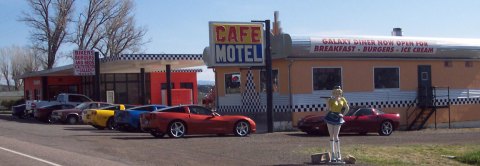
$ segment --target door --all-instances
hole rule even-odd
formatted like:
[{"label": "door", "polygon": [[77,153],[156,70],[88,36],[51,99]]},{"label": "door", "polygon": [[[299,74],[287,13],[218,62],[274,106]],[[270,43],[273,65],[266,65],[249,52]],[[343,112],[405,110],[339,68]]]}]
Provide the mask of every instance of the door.
[{"label": "door", "polygon": [[428,107],[433,105],[432,99],[433,99],[432,81],[431,78],[431,66],[429,65],[419,65],[418,68],[418,88],[417,97],[419,106],[423,108]]},{"label": "door", "polygon": [[111,104],[115,103],[115,101],[114,94],[115,94],[113,90],[108,90],[110,91],[106,91],[106,95],[107,103],[113,103]]},{"label": "door", "polygon": [[351,132],[364,132],[373,131],[370,129],[377,128],[374,126],[378,123],[375,123],[378,121],[378,117],[372,110],[372,108],[364,108],[359,110],[358,110],[353,117],[353,118],[351,121]]},{"label": "door", "polygon": [[212,134],[223,133],[223,126],[224,122],[222,118],[217,116],[212,116],[212,112],[209,110],[205,108],[196,106],[191,106],[189,107],[190,113],[190,121],[191,129],[192,129],[191,133],[204,134]]}]

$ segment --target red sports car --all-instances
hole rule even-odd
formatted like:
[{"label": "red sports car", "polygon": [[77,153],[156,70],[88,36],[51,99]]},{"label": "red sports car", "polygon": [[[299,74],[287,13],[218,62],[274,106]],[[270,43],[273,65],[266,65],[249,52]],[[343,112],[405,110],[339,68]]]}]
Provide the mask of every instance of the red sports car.
[{"label": "red sports car", "polygon": [[[383,136],[387,136],[391,134],[394,130],[398,129],[400,116],[397,114],[389,114],[385,113],[378,109],[372,108],[360,108],[356,110],[351,110],[348,114],[344,116],[345,123],[341,127],[341,132],[353,132],[363,134],[370,132],[377,132]],[[305,117],[299,121],[297,127],[302,131],[313,135],[320,134],[324,134],[328,135],[328,131],[326,123],[324,120],[324,116],[312,115]]]},{"label": "red sports car", "polygon": [[140,117],[140,121],[141,129],[144,131],[150,132],[152,136],[159,138],[164,136],[166,134],[173,138],[178,138],[188,134],[217,134],[221,135],[226,134],[233,134],[242,137],[247,135],[256,131],[256,123],[250,118],[243,116],[222,116],[215,112],[212,112],[211,110],[201,106],[191,105],[183,106],[170,107],[149,113],[142,114]]}]

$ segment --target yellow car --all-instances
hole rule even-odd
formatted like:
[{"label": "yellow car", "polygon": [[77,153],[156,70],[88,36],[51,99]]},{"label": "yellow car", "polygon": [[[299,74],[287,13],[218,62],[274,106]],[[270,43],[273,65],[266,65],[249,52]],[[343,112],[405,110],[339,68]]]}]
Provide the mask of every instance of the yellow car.
[{"label": "yellow car", "polygon": [[82,119],[85,124],[88,124],[100,130],[102,130],[106,128],[110,130],[111,130],[115,129],[114,114],[115,111],[122,111],[129,108],[133,107],[134,106],[120,104],[116,105],[104,107],[96,109],[87,109],[82,112]]}]

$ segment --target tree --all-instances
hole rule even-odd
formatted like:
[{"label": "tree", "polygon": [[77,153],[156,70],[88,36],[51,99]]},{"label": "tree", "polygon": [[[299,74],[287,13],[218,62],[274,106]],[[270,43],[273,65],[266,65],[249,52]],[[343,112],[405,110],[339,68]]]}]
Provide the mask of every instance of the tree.
[{"label": "tree", "polygon": [[21,79],[17,79],[16,77],[32,71],[38,71],[42,65],[38,59],[39,55],[38,51],[35,51],[34,49],[27,47],[12,46],[10,47],[5,47],[0,49],[0,72],[10,90],[10,86],[13,81],[14,89],[16,90],[20,89],[23,85],[23,81]]},{"label": "tree", "polygon": [[54,66],[57,52],[64,40],[67,33],[67,26],[71,20],[71,15],[73,8],[73,0],[27,0],[30,7],[32,9],[30,13],[23,12],[23,16],[20,20],[24,22],[33,29],[31,33],[31,38],[36,48],[47,54],[46,57],[40,58],[46,69],[50,69]]},{"label": "tree", "polygon": [[37,71],[41,69],[41,63],[38,59],[40,54],[39,54],[38,50],[26,47],[15,47],[14,50],[13,56],[11,59],[11,77],[13,80],[15,88],[15,90],[19,90],[23,85],[23,80],[21,79],[16,78],[16,77],[30,72]]},{"label": "tree", "polygon": [[10,61],[12,56],[11,53],[10,49],[6,48],[2,48],[0,51],[0,68],[1,76],[5,79],[8,89],[9,91],[10,89]]},{"label": "tree", "polygon": [[113,1],[109,0],[90,0],[88,5],[85,10],[81,12],[76,22],[76,26],[75,35],[72,41],[73,43],[77,44],[79,50],[91,50],[95,48],[104,36],[104,33],[101,28],[107,20],[112,19],[114,16],[115,11],[110,11]]},{"label": "tree", "polygon": [[144,45],[143,38],[146,33],[146,29],[144,28],[135,27],[135,23],[133,14],[131,14],[134,6],[132,0],[124,0],[120,1],[110,0],[89,0],[89,4],[79,16],[78,20],[76,22],[76,35],[73,41],[78,47],[78,49],[94,50],[95,49],[101,53],[104,57],[118,55],[127,51],[133,52],[138,51],[143,43]]}]

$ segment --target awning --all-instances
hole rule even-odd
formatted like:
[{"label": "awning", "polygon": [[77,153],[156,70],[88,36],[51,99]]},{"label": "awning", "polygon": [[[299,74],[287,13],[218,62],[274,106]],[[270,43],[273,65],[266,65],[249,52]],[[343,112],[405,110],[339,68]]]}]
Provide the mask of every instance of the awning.
[{"label": "awning", "polygon": [[[100,73],[139,73],[141,68],[144,68],[146,72],[165,72],[167,63],[171,65],[172,72],[201,72],[201,69],[182,69],[184,68],[195,67],[204,65],[202,58],[202,54],[122,54],[122,55],[110,57],[102,58],[100,60]],[[50,76],[72,76],[74,72],[73,69],[73,64],[64,66],[56,67],[51,69],[28,73],[15,77],[15,79],[21,79],[29,77]]]}]

